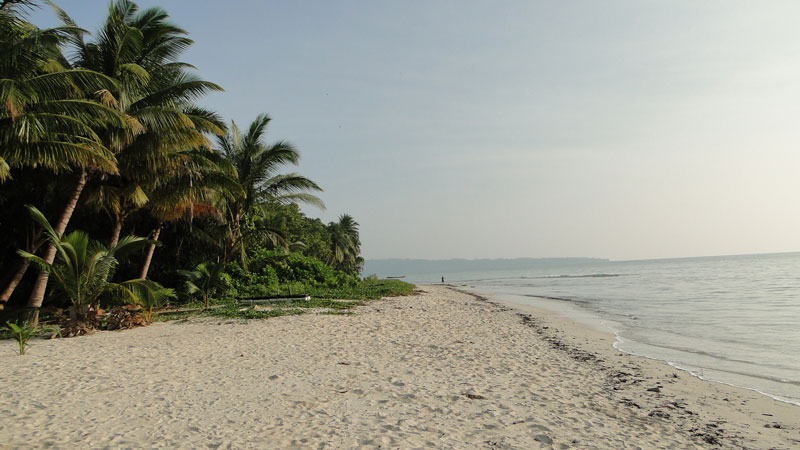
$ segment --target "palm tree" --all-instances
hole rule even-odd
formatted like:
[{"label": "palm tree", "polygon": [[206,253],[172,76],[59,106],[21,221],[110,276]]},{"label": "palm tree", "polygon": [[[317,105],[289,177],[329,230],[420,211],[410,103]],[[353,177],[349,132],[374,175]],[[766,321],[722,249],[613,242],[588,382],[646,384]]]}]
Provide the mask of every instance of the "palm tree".
[{"label": "palm tree", "polygon": [[97,102],[87,99],[85,94],[112,87],[115,81],[99,72],[78,68],[72,68],[62,54],[61,49],[71,35],[83,33],[80,28],[69,26],[41,30],[26,22],[19,15],[19,9],[11,6],[33,2],[5,2],[0,7],[0,77],[0,144],[1,171],[10,177],[10,169],[16,167],[43,167],[56,172],[72,171],[76,168],[89,168],[112,173],[116,172],[115,159],[94,130],[123,125],[119,114]]},{"label": "palm tree", "polygon": [[215,293],[220,281],[220,277],[224,269],[224,265],[219,263],[205,262],[196,265],[193,270],[179,270],[178,273],[186,279],[185,284],[186,293],[190,295],[200,294],[206,309],[209,308],[210,299]]},{"label": "palm tree", "polygon": [[[187,151],[178,152],[174,155],[181,160],[181,165],[153,191],[147,208],[149,215],[155,219],[156,227],[151,233],[150,240],[157,241],[164,224],[180,220],[186,220],[191,224],[195,217],[212,217],[221,219],[221,214],[217,206],[227,197],[241,194],[241,189],[235,178],[230,175],[230,168],[223,170],[219,165],[225,166],[227,162],[216,153],[206,149],[196,149]],[[140,278],[146,278],[155,248],[155,241],[147,248],[145,260],[140,271]]]},{"label": "palm tree", "polygon": [[262,211],[271,204],[303,202],[324,209],[324,203],[310,192],[318,192],[323,191],[315,182],[296,173],[282,174],[278,171],[286,164],[298,165],[300,154],[292,145],[285,141],[280,141],[270,144],[264,142],[266,128],[271,119],[267,114],[261,114],[253,121],[244,135],[232,121],[228,134],[218,139],[218,148],[221,153],[230,163],[233,168],[242,192],[227,201],[224,209],[226,224],[226,244],[223,254],[223,261],[228,262],[236,253],[246,262],[246,254],[243,244],[243,219],[257,211]]},{"label": "palm tree", "polygon": [[[168,14],[159,8],[151,8],[138,13],[138,6],[127,0],[117,0],[110,5],[107,19],[96,43],[85,43],[81,33],[73,32],[71,36],[80,56],[78,64],[94,73],[99,72],[116,83],[109,88],[98,91],[101,101],[124,116],[126,126],[107,130],[102,141],[117,154],[119,176],[104,177],[104,181],[91,197],[104,199],[116,222],[111,239],[112,246],[117,243],[125,218],[147,202],[147,189],[152,189],[160,176],[170,169],[168,153],[177,148],[187,148],[210,144],[202,132],[223,133],[213,114],[191,105],[192,100],[212,90],[223,90],[218,86],[185,73],[188,64],[176,61],[177,56],[192,43],[184,31],[166,21]],[[47,280],[47,272],[41,272],[28,301],[28,306],[38,308],[43,301]],[[59,13],[67,29],[73,31],[78,28],[64,12]],[[82,174],[80,189],[86,184],[86,175]]]},{"label": "palm tree", "polygon": [[[119,114],[103,105],[88,99],[86,94],[114,86],[113,80],[91,70],[72,68],[61,52],[61,46],[73,36],[83,33],[79,28],[71,26],[40,30],[24,20],[19,6],[34,3],[25,1],[5,1],[0,6],[0,80],[0,180],[9,179],[12,168],[27,167],[42,167],[56,173],[73,172],[78,174],[75,187],[55,227],[56,232],[60,235],[65,231],[90,172],[117,173],[116,160],[95,130],[124,126]],[[24,260],[9,284],[0,296],[0,303],[5,303],[26,271],[28,262]],[[43,297],[48,274],[41,272],[34,289],[35,297]],[[55,248],[48,246],[43,260],[51,262],[55,256]],[[40,307],[40,301],[31,306]]]},{"label": "palm tree", "polygon": [[359,255],[360,253],[359,224],[349,214],[344,214],[339,217],[339,222],[331,222],[328,226],[328,230],[331,237],[331,259],[327,262],[333,267],[350,273],[357,272],[361,263],[362,259]]},{"label": "palm tree", "polygon": [[[152,191],[158,186],[159,180],[175,169],[170,153],[182,149],[211,145],[203,133],[223,134],[223,129],[219,125],[214,114],[192,105],[193,100],[210,91],[222,91],[219,86],[186,73],[185,69],[192,66],[174,60],[192,41],[185,37],[186,32],[167,22],[165,12],[157,8],[150,8],[139,13],[135,4],[126,0],[119,0],[111,4],[108,17],[96,43],[85,43],[81,40],[76,40],[80,56],[79,64],[103,73],[117,82],[115,88],[101,92],[102,102],[119,111],[125,118],[127,127],[104,134],[104,141],[116,154],[120,175],[103,177],[92,190],[92,199],[105,200],[104,210],[110,211],[115,222],[110,241],[112,246],[118,241],[125,219],[146,204]],[[44,286],[29,298],[29,306],[40,305],[44,292]],[[63,19],[70,25],[69,19],[64,15]]]},{"label": "palm tree", "polygon": [[145,245],[150,241],[140,237],[126,236],[114,247],[106,247],[95,241],[91,241],[86,233],[79,231],[74,231],[63,237],[59,236],[39,210],[29,206],[31,217],[43,227],[48,238],[57,251],[58,257],[52,264],[33,254],[20,250],[19,254],[37,265],[44,271],[52,274],[56,283],[58,291],[70,301],[78,315],[84,306],[99,306],[101,299],[111,297],[124,301],[139,304],[152,304],[155,297],[168,297],[173,296],[172,292],[151,281],[136,279],[115,283],[110,281],[118,264],[117,256]]},{"label": "palm tree", "polygon": [[[224,134],[224,126],[215,114],[193,105],[193,101],[209,92],[222,90],[218,85],[200,79],[185,71],[193,66],[176,60],[193,42],[186,31],[167,21],[169,15],[161,8],[150,8],[140,11],[135,3],[127,0],[115,0],[109,7],[108,16],[95,42],[76,41],[81,65],[96,70],[117,81],[116,89],[104,92],[105,100],[124,115],[130,126],[125,130],[107,135],[105,139],[116,153],[119,161],[120,175],[102,180],[91,188],[91,203],[110,214],[114,224],[110,241],[112,246],[118,240],[124,223],[131,214],[146,205],[153,190],[157,188],[160,179],[169,176],[170,172],[178,168],[171,152],[204,146],[211,147],[203,133]],[[69,25],[72,21],[65,14],[62,19]]]}]

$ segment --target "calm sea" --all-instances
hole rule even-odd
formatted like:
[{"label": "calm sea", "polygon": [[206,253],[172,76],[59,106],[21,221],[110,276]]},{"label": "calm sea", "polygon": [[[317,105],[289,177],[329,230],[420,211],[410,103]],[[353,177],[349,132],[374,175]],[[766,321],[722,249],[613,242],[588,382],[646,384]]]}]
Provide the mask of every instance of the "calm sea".
[{"label": "calm sea", "polygon": [[800,405],[800,253],[753,255],[619,262],[592,262],[565,267],[417,275],[409,275],[409,281],[420,283],[438,283],[443,274],[449,283],[463,284],[511,301],[556,310],[576,320],[610,330],[617,335],[616,347],[623,351],[662,360],[703,378],[753,389],[778,399]]}]

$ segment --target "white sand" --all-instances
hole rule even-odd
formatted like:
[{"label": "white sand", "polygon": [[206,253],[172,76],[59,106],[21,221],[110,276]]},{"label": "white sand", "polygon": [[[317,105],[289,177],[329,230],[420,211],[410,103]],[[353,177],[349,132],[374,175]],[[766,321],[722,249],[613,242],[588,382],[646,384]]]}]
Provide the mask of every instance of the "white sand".
[{"label": "white sand", "polygon": [[[15,342],[0,341],[0,446],[11,448],[45,447],[68,448],[358,448],[711,448],[715,447],[800,448],[800,409],[751,392],[693,378],[662,363],[620,354],[610,347],[614,339],[538,310],[519,311],[440,287],[424,287],[428,294],[373,301],[350,316],[306,315],[240,323],[200,321],[185,323],[163,323],[124,332],[103,332],[80,338],[34,341],[25,357],[15,356]],[[664,387],[659,394],[645,390],[658,384]],[[483,399],[470,399],[466,394],[479,394]],[[706,443],[718,438],[719,446]],[[531,315],[524,324],[521,314]]]}]

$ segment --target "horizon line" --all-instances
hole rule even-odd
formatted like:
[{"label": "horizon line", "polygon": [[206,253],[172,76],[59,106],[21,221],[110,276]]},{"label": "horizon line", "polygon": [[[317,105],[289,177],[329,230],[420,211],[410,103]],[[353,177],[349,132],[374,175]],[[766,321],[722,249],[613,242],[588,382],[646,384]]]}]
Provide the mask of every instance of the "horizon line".
[{"label": "horizon line", "polygon": [[376,261],[399,260],[409,261],[413,260],[422,261],[434,261],[438,262],[447,261],[470,261],[493,260],[514,260],[529,259],[536,260],[559,259],[586,259],[603,260],[607,262],[624,262],[647,261],[693,259],[708,258],[731,257],[749,256],[770,255],[783,255],[800,253],[800,249],[793,251],[771,252],[705,255],[691,256],[667,257],[642,258],[622,259],[614,259],[606,257],[580,256],[559,256],[537,257],[499,257],[495,258],[491,257],[467,258],[460,257],[456,258],[433,259],[429,258],[396,257],[382,258],[365,258],[365,261]]}]

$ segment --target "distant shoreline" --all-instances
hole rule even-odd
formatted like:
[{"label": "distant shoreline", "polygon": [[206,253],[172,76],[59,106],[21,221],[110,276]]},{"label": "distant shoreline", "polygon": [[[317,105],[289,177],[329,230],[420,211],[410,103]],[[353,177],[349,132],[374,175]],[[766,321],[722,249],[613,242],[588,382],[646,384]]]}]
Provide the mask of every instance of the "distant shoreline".
[{"label": "distant shoreline", "polygon": [[407,276],[412,279],[416,275],[429,275],[432,281],[439,276],[446,275],[450,273],[495,270],[519,270],[534,269],[546,267],[572,267],[585,264],[610,262],[608,259],[596,258],[512,258],[510,259],[458,259],[436,260],[414,259],[396,259],[366,260],[361,274],[368,275],[375,273],[380,277],[393,276]]},{"label": "distant shoreline", "polygon": [[[380,276],[392,275],[399,276],[427,275],[434,279],[436,274],[442,274],[450,272],[506,270],[516,270],[537,269],[543,267],[569,267],[582,264],[605,263],[652,262],[726,258],[753,258],[762,256],[797,255],[800,251],[788,251],[784,252],[750,253],[723,255],[708,255],[648,258],[618,259],[591,257],[551,257],[535,258],[531,257],[509,258],[460,258],[438,259],[404,258],[384,258],[366,259],[363,274],[368,275],[375,272]],[[382,273],[388,268],[399,273]],[[408,272],[408,268],[413,268],[413,272]]]}]

